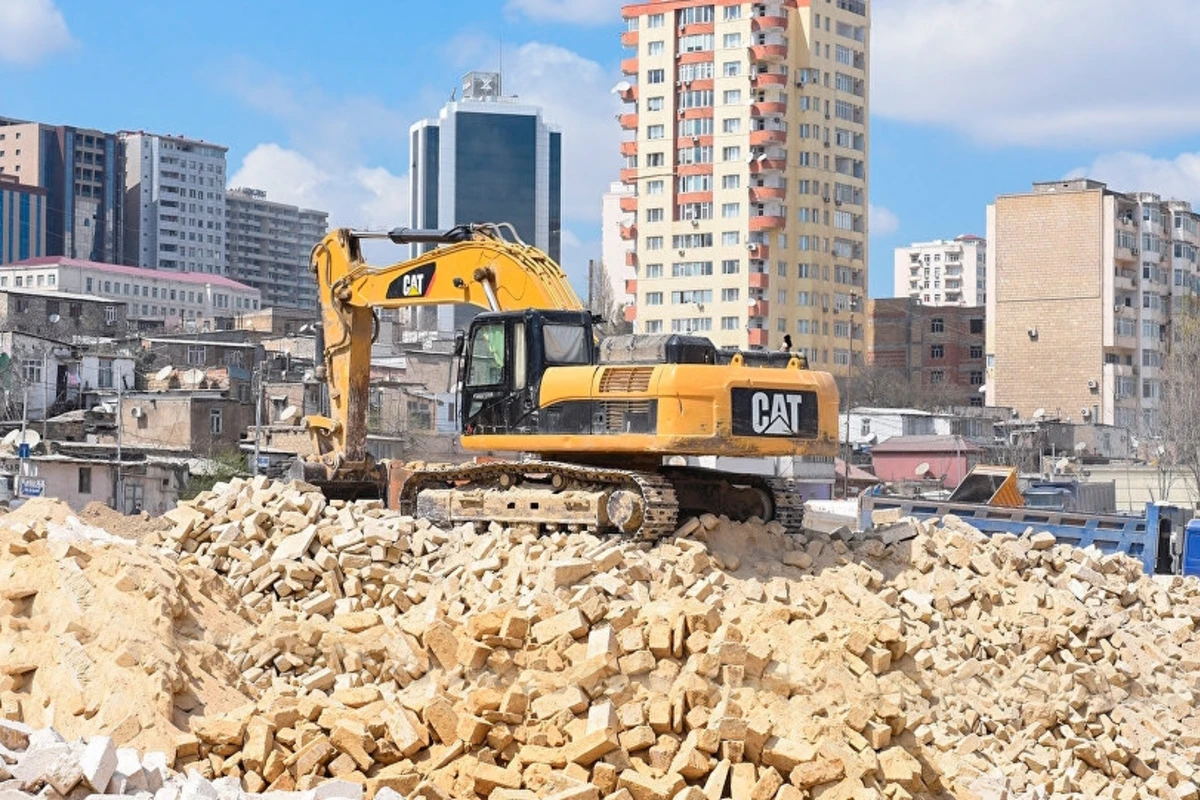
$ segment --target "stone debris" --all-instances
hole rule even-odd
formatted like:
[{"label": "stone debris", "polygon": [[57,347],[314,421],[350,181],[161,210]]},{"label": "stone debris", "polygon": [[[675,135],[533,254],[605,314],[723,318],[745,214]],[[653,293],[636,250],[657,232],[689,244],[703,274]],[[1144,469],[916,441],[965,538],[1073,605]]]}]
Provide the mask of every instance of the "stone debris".
[{"label": "stone debris", "polygon": [[[1194,579],[1150,580],[1133,559],[1065,546],[1044,532],[986,537],[952,516],[937,526],[887,519],[886,537],[857,541],[838,532],[787,536],[776,524],[736,523],[709,515],[683,524],[680,537],[650,545],[575,533],[461,526],[447,531],[367,503],[330,502],[311,487],[256,480],[221,485],[169,513],[174,527],[135,546],[48,540],[45,526],[26,520],[0,537],[0,718],[0,798],[151,794],[158,800],[268,795],[286,800],[393,798],[527,800],[786,800],[860,798],[1198,798],[1200,766],[1200,585]],[[169,726],[152,713],[134,736],[94,688],[42,670],[80,649],[101,664],[98,640],[124,672],[104,673],[103,684],[137,673],[159,677],[136,685],[121,707],[169,708]],[[88,578],[94,603],[68,614],[49,602],[77,569]],[[39,729],[48,719],[73,741]],[[150,643],[183,655],[166,659]],[[145,624],[150,642],[132,639]],[[125,600],[105,606],[110,590]]]}]

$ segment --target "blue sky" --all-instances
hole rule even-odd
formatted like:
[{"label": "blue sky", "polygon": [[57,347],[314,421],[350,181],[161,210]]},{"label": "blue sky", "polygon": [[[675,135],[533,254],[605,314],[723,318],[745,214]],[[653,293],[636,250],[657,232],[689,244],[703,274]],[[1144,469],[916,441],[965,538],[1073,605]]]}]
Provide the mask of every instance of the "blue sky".
[{"label": "blue sky", "polygon": [[[546,118],[564,131],[564,266],[577,281],[599,251],[600,196],[618,169],[616,113],[622,109],[609,90],[620,78],[620,0],[457,0],[438,4],[376,0],[337,4],[299,0],[211,0],[205,4],[136,0],[0,0],[0,115],[100,128],[179,133],[228,145],[231,181],[267,189],[271,198],[331,210],[333,224],[382,227],[407,223],[408,125],[436,113],[465,71],[498,67],[502,42],[507,90],[546,107]],[[1122,189],[1142,189],[1200,202],[1200,4],[1192,0],[1157,0],[1135,15],[1123,0],[874,0],[872,36],[871,295],[890,295],[892,248],[905,242],[984,232],[985,207],[997,194],[1025,190],[1034,181],[1085,173]]]}]

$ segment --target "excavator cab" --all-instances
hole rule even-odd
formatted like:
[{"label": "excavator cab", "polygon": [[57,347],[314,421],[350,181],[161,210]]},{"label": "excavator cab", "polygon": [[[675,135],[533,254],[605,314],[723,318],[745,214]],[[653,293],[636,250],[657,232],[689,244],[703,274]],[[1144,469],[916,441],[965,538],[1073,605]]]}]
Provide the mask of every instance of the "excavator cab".
[{"label": "excavator cab", "polygon": [[461,395],[461,430],[465,435],[527,433],[536,431],[538,393],[545,369],[555,366],[584,366],[596,363],[597,353],[590,313],[585,311],[524,310],[517,312],[489,312],[480,314],[472,321],[460,367]]}]

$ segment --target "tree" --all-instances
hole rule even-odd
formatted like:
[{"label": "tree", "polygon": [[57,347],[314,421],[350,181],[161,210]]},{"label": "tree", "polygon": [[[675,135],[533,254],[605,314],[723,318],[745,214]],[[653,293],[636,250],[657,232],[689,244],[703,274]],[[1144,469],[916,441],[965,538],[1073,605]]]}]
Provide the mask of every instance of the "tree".
[{"label": "tree", "polygon": [[607,266],[600,262],[589,262],[588,289],[588,307],[592,314],[600,317],[601,321],[597,326],[597,331],[601,338],[632,332],[632,325],[625,320],[625,305],[618,301]]},{"label": "tree", "polygon": [[1193,301],[1180,312],[1176,313],[1170,327],[1170,350],[1159,371],[1160,404],[1157,418],[1149,420],[1149,432],[1160,438],[1160,446],[1155,448],[1160,469],[1177,470],[1189,483],[1189,492],[1193,498],[1200,498],[1200,370],[1196,369],[1200,358],[1200,305]]}]

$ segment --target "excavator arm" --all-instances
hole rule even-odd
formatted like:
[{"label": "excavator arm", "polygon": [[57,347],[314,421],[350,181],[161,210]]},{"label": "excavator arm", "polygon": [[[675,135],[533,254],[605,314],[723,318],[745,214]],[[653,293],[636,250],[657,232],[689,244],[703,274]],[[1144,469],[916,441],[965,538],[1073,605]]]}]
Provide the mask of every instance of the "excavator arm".
[{"label": "excavator arm", "polygon": [[[316,457],[303,467],[305,478],[327,482],[381,482],[379,469],[366,450],[371,348],[377,325],[376,310],[452,303],[469,304],[488,310],[538,309],[583,310],[583,305],[560,267],[539,250],[522,242],[510,226],[502,224],[461,225],[445,231],[397,229],[382,234],[339,229],[328,234],[312,251],[312,267],[316,275],[323,326],[323,354],[317,377],[328,385],[330,416],[308,416],[305,421],[313,440]],[[364,262],[361,243],[370,239],[386,239],[398,245],[429,244],[438,246],[414,259],[377,267]]]}]

